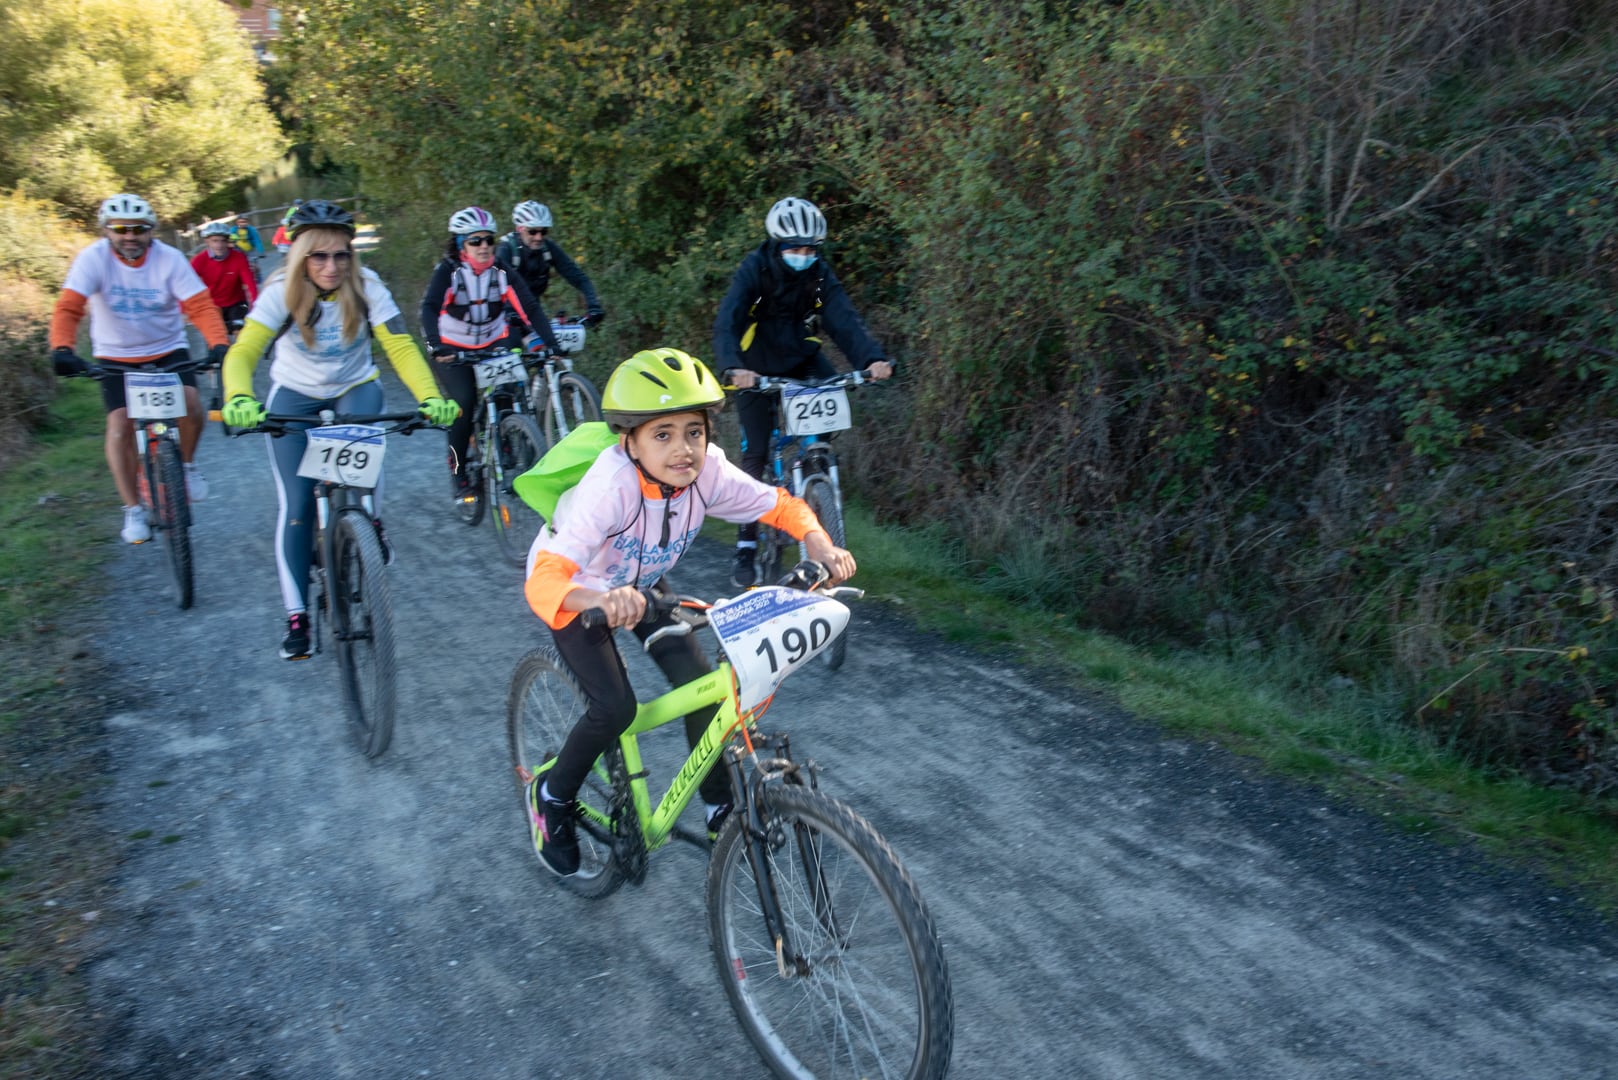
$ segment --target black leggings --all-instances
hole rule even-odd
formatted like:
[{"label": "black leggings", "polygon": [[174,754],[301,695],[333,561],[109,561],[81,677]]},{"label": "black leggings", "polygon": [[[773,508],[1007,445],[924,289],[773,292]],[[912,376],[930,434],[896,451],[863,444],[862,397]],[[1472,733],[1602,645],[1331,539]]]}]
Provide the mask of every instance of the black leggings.
[{"label": "black leggings", "polygon": [[[589,703],[584,715],[574,724],[547,778],[550,797],[564,802],[573,800],[594,762],[610,749],[634,720],[637,702],[610,627],[584,628],[578,619],[552,634],[559,653],[580,684]],[[665,637],[650,647],[649,654],[674,686],[683,685],[712,670],[695,639],[688,635]],[[701,781],[700,791],[704,802],[715,806],[732,801],[728,776],[720,762]],[[718,706],[687,715],[684,719],[688,745],[694,748]],[[650,624],[641,624],[632,631],[641,640],[674,620],[667,617]]]},{"label": "black leggings", "polygon": [[[767,462],[770,456],[771,437],[776,425],[778,394],[742,391],[735,395],[736,409],[742,436],[740,467],[750,476],[773,484],[774,478],[765,476]],[[775,376],[802,380],[828,378],[837,371],[823,353],[817,352],[813,357],[787,372],[774,374]],[[757,522],[747,522],[738,527],[738,541],[757,541]]]}]

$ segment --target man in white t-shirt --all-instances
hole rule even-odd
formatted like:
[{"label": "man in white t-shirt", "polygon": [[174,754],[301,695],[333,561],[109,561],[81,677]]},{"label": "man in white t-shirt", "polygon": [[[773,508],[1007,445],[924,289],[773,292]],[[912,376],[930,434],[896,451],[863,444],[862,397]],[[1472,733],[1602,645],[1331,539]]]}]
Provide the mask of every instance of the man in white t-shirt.
[{"label": "man in white t-shirt", "polygon": [[[105,236],[76,255],[54,310],[50,333],[53,367],[58,375],[81,374],[90,366],[74,352],[80,322],[89,313],[92,356],[108,372],[167,370],[190,360],[183,324],[188,318],[210,346],[210,362],[219,362],[229,346],[222,318],[207,289],[181,252],[151,236],[157,219],[150,205],[138,196],[120,193],[103,201],[98,219]],[[149,540],[152,533],[139,499],[132,423],[128,418],[122,377],[100,380],[107,417],[105,450],[108,464],[124,506],[123,540],[134,545]],[[192,462],[205,420],[193,371],[182,371],[188,412],[178,423],[188,491],[193,502],[206,498],[208,484]]]}]

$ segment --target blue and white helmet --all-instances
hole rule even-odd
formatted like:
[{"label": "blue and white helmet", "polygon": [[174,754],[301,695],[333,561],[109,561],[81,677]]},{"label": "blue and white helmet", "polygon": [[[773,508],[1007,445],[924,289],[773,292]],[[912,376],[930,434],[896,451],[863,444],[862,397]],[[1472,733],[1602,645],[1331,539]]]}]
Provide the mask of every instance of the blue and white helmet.
[{"label": "blue and white helmet", "polygon": [[827,229],[825,217],[813,203],[801,198],[787,197],[777,202],[769,211],[766,217],[767,234],[774,240],[793,246],[818,246],[825,240]]},{"label": "blue and white helmet", "polygon": [[205,238],[216,236],[230,237],[233,232],[233,227],[230,223],[223,221],[215,221],[204,226],[201,231],[201,236]]},{"label": "blue and white helmet", "polygon": [[450,217],[448,225],[449,231],[459,237],[483,232],[496,233],[496,221],[492,214],[480,207],[472,206],[458,211]]},{"label": "blue and white helmet", "polygon": [[105,227],[111,220],[140,221],[156,226],[157,222],[156,216],[150,205],[143,199],[136,195],[124,193],[111,196],[102,202],[98,216],[98,226]]},{"label": "blue and white helmet", "polygon": [[518,227],[550,229],[553,225],[552,213],[545,204],[530,200],[518,204],[514,207],[512,220],[514,225]]}]

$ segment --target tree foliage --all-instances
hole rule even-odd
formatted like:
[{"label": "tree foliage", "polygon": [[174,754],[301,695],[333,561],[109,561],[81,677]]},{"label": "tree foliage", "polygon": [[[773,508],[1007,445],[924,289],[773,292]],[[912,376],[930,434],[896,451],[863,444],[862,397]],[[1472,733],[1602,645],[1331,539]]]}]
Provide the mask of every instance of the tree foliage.
[{"label": "tree foliage", "polygon": [[85,218],[106,195],[129,189],[149,199],[161,215],[178,216],[226,182],[251,173],[281,153],[280,131],[264,106],[254,55],[229,10],[214,0],[155,0],[134,4],[103,0],[37,0],[0,6],[0,188],[26,187],[35,196],[52,200]]},{"label": "tree foliage", "polygon": [[1185,641],[1237,626],[1245,644],[1306,652],[1351,678],[1401,687],[1412,716],[1485,755],[1595,789],[1618,784],[1618,551],[1606,537],[1618,505],[1603,444],[1618,367],[1614,256],[1618,240],[1618,16],[1592,0],[1132,0],[1109,4],[951,0],[898,9],[852,0],[799,5],[488,0],[452,5],[313,0],[298,45],[298,101],[326,151],[355,165],[423,243],[456,205],[545,199],[610,300],[623,347],[664,339],[704,347],[714,304],[774,197],[807,194],[829,211],[835,263],[906,373],[903,410],[872,403],[849,476],[891,517],[951,523],[978,569],[1012,593],[1128,633]]}]

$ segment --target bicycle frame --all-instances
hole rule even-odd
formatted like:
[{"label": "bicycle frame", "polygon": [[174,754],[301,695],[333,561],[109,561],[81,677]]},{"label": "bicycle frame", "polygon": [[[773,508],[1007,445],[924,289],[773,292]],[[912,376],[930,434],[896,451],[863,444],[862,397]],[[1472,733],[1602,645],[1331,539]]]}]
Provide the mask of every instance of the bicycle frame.
[{"label": "bicycle frame", "polygon": [[[739,727],[730,663],[722,661],[715,670],[695,681],[673,689],[652,700],[640,703],[630,728],[618,740],[630,784],[634,808],[648,852],[663,846],[676,832],[676,822],[709,770],[718,760],[732,732]],[[696,746],[682,764],[654,808],[637,736],[709,706],[719,706]],[[599,826],[603,839],[610,837],[611,819],[602,809],[580,802],[581,819]],[[599,760],[593,768],[605,768]]]}]

